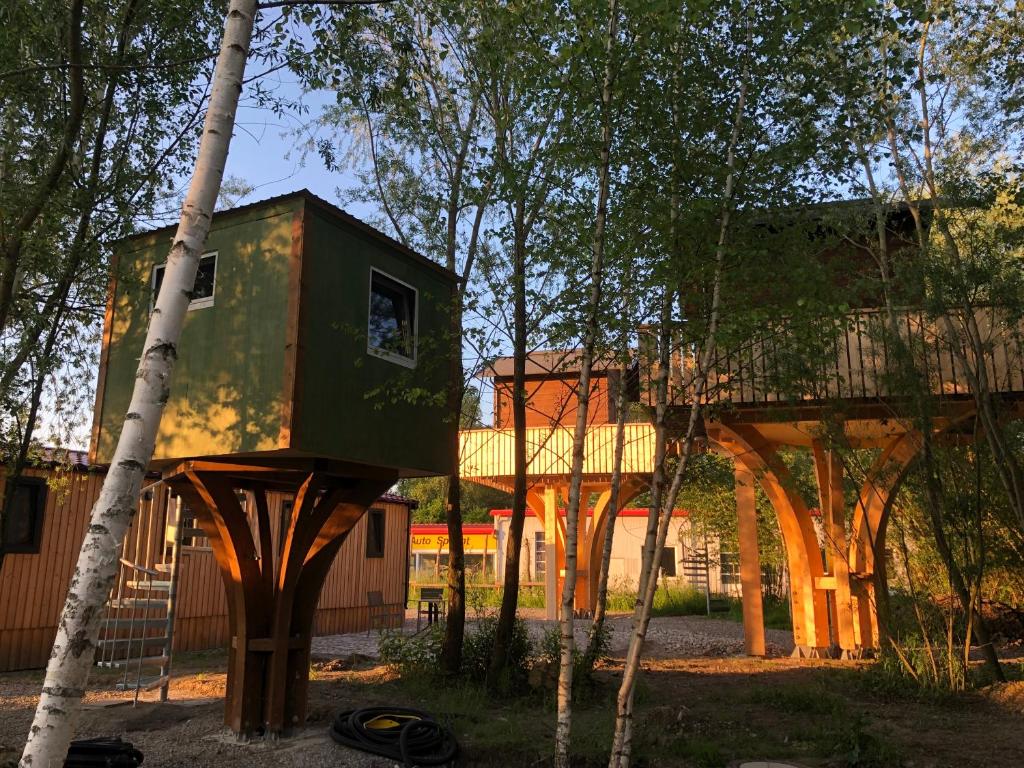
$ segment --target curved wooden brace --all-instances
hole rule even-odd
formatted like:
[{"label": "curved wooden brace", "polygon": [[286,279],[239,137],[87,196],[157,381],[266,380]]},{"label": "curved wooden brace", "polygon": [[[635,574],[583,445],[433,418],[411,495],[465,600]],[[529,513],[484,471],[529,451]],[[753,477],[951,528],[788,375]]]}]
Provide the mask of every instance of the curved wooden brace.
[{"label": "curved wooden brace", "polygon": [[887,444],[869,469],[862,484],[852,522],[849,558],[852,571],[862,578],[874,572],[875,553],[884,550],[888,516],[898,488],[921,445],[920,435],[915,432],[909,432],[894,439]]},{"label": "curved wooden brace", "polygon": [[167,480],[196,514],[197,521],[210,540],[227,592],[232,640],[230,650],[224,722],[238,734],[252,734],[261,728],[270,733],[280,733],[305,721],[312,622],[326,576],[345,537],[373,501],[392,484],[394,478],[340,478],[311,472],[298,485],[275,574],[265,487],[258,482],[242,481],[253,492],[259,544],[258,549],[248,517],[235,494],[236,479],[214,470],[188,472]]},{"label": "curved wooden brace", "polygon": [[826,597],[824,592],[815,588],[815,580],[825,574],[813,522],[808,509],[798,494],[790,490],[794,484],[788,469],[778,455],[774,447],[753,428],[745,425],[718,426],[717,443],[736,460],[755,476],[771,502],[777,516],[787,553],[792,599],[794,643],[798,646],[827,647],[829,643]]},{"label": "curved wooden brace", "polygon": [[[585,604],[576,607],[586,608],[592,611],[596,609],[597,592],[596,583],[599,573],[599,566],[603,553],[603,542],[610,515],[609,505],[611,493],[609,489],[602,492],[597,504],[595,504],[591,527],[584,547],[580,552],[585,554],[585,564],[583,568],[587,571],[590,580],[586,597]],[[619,510],[624,508],[647,487],[647,482],[640,476],[626,476],[621,481],[619,497]]]}]

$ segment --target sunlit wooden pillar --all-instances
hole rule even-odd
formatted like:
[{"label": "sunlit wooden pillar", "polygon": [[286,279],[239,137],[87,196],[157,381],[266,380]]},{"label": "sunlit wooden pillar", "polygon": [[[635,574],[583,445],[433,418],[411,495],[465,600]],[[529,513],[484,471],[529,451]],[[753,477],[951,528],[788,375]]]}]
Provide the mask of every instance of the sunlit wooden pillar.
[{"label": "sunlit wooden pillar", "polygon": [[592,572],[590,554],[590,538],[593,534],[593,518],[588,522],[589,497],[595,490],[593,486],[587,485],[581,488],[580,506],[577,529],[577,541],[576,578],[574,594],[574,609],[578,616],[590,611],[591,578]]},{"label": "sunlit wooden pillar", "polygon": [[743,620],[746,653],[751,656],[765,656],[765,638],[762,597],[761,571],[758,545],[756,512],[755,479],[752,473],[740,463],[735,462],[735,492],[737,509]]},{"label": "sunlit wooden pillar", "polygon": [[543,490],[544,541],[545,547],[545,619],[552,620],[558,618],[558,607],[560,603],[559,582],[559,575],[564,566],[564,560],[559,557],[558,536],[559,523],[558,516],[558,498],[556,486],[548,485]]},{"label": "sunlit wooden pillar", "polygon": [[812,443],[825,543],[825,554],[828,576],[829,600],[833,618],[832,639],[839,648],[843,657],[854,655],[857,647],[850,579],[850,566],[845,525],[845,504],[843,490],[843,468],[841,458],[834,450],[826,448],[817,440]]}]

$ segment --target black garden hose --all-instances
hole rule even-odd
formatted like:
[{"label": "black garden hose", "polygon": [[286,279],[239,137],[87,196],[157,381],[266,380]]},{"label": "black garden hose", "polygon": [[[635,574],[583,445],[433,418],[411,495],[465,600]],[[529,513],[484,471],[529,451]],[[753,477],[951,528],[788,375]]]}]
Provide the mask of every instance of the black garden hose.
[{"label": "black garden hose", "polygon": [[330,729],[330,736],[340,744],[400,761],[407,768],[419,766],[441,766],[451,763],[458,754],[458,744],[452,732],[426,712],[410,708],[396,707],[370,707],[341,712],[333,722]]},{"label": "black garden hose", "polygon": [[129,742],[124,742],[119,738],[102,737],[98,738],[71,741],[64,768],[134,768],[143,762],[143,754]]}]

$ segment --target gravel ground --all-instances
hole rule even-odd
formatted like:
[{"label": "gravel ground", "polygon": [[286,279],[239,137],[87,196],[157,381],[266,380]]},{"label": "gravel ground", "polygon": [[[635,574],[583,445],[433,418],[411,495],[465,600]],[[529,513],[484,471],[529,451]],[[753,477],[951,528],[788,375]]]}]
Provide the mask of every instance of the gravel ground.
[{"label": "gravel ground", "polygon": [[[191,768],[216,765],[220,768],[250,768],[254,763],[273,768],[311,768],[347,766],[354,768],[391,768],[392,762],[335,745],[326,735],[323,727],[334,713],[363,703],[346,699],[348,686],[326,684],[335,675],[321,671],[322,680],[311,688],[308,729],[300,736],[279,742],[258,741],[239,745],[222,725],[224,684],[223,655],[210,654],[208,659],[196,654],[179,664],[179,673],[172,681],[170,703],[155,703],[156,693],[144,694],[138,707],[131,707],[131,696],[114,690],[115,675],[96,671],[77,728],[78,736],[119,735],[135,744],[146,756],[145,766],[153,768]],[[743,641],[742,626],[735,622],[694,617],[653,618],[649,631],[646,657],[653,659],[730,656],[742,653]],[[39,671],[0,674],[0,768],[14,766],[30,724],[43,672]],[[378,653],[376,632],[315,638],[313,648],[314,658],[350,660],[362,667],[373,667]],[[613,616],[609,621],[612,631],[611,656],[622,658],[628,645],[630,626],[629,616]],[[769,631],[769,648],[783,654],[793,646],[788,632]],[[546,629],[558,624],[527,615],[528,630],[535,641],[540,639]],[[379,668],[347,673],[375,680],[383,673]],[[577,640],[585,641],[589,620],[576,621]],[[415,631],[415,620],[406,623],[408,632]]]},{"label": "gravel ground", "polygon": [[[652,618],[643,655],[650,658],[686,658],[739,655],[743,653],[743,626],[738,622],[694,616]],[[358,633],[315,638],[313,642],[313,657],[319,659],[344,658],[354,654],[378,658],[377,634]],[[608,621],[611,631],[611,655],[616,658],[623,658],[628,648],[631,625],[630,616],[611,616]],[[780,630],[766,630],[768,656],[788,655],[793,649],[792,632]],[[537,643],[548,629],[556,626],[558,622],[542,620],[536,611],[523,611],[531,639]],[[590,620],[577,620],[574,625],[577,643],[585,643]],[[407,621],[405,631],[415,632],[415,621]]]}]

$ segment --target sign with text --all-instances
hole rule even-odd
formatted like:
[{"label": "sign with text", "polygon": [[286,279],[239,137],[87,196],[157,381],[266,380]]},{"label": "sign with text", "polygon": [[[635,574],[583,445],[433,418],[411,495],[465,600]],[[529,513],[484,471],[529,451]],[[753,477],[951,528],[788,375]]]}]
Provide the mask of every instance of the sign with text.
[{"label": "sign with text", "polygon": [[[413,533],[411,537],[411,551],[432,552],[448,552],[449,534],[435,534]],[[464,552],[494,552],[497,547],[497,538],[492,534],[468,534],[463,537]]]}]

